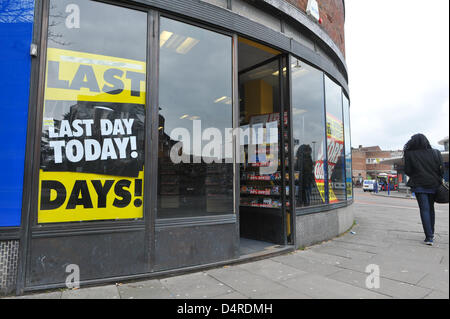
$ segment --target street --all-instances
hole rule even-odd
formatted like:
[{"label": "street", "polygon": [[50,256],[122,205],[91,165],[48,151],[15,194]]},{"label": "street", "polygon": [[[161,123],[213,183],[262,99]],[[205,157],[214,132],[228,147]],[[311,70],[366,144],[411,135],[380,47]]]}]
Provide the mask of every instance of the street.
[{"label": "street", "polygon": [[273,299],[337,299],[341,299],[430,298],[449,299],[449,205],[436,205],[436,232],[435,245],[430,247],[423,244],[424,236],[420,220],[417,202],[411,199],[391,198],[363,192],[356,188],[354,207],[356,223],[351,231],[335,239],[284,255],[254,262],[223,267],[174,277],[73,290],[69,289],[24,296],[18,298],[92,298],[135,299],[142,298],[159,299],[164,298],[195,299],[199,298],[236,299],[250,298]]}]

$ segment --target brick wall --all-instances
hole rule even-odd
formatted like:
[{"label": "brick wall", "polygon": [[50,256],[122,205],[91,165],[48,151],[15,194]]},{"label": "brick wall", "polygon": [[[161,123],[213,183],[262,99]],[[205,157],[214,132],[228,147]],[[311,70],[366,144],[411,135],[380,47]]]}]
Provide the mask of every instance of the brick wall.
[{"label": "brick wall", "polygon": [[[352,149],[353,171],[353,176],[357,177],[362,176],[365,180],[369,175],[373,178],[380,173],[389,173],[394,169],[392,165],[386,164],[379,164],[376,160],[388,159],[393,157],[397,157],[401,156],[401,151],[383,151],[379,146],[365,147],[360,146],[359,148]],[[369,158],[376,161],[372,163],[368,162]]]},{"label": "brick wall", "polygon": [[[340,49],[345,56],[345,45],[344,28],[345,20],[344,5],[343,0],[317,0],[319,7],[320,15],[323,21],[321,27],[328,33],[331,38]],[[290,3],[305,12],[307,7],[308,0],[283,0]]]},{"label": "brick wall", "polygon": [[[360,151],[356,149],[357,150],[352,150],[352,170],[353,170],[352,175],[357,181],[361,175],[362,179],[366,179],[366,159],[365,152]],[[356,182],[355,179],[354,182]]]}]

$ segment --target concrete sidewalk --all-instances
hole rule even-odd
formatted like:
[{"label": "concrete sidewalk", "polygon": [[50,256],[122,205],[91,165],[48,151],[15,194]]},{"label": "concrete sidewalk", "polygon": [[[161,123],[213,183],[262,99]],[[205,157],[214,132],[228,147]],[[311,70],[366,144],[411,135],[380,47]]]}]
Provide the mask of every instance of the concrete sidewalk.
[{"label": "concrete sidewalk", "polygon": [[375,192],[370,193],[371,195],[376,196],[390,197],[394,198],[409,199],[416,200],[415,196],[410,193],[404,193],[396,191],[392,191],[388,193],[387,191],[380,191],[377,193],[373,193]]},{"label": "concrete sidewalk", "polygon": [[[436,205],[436,242],[433,247],[425,246],[423,242],[424,237],[416,203],[410,200],[381,197],[363,193],[356,190],[354,207],[357,224],[353,231],[331,241],[300,251],[255,262],[218,268],[164,279],[143,281],[72,290],[62,290],[23,296],[18,298],[46,298],[63,299],[84,298],[136,299],[143,298],[160,299],[164,298],[195,299],[203,298],[228,299],[238,299],[257,298],[267,299],[318,298],[322,299],[337,298],[366,299],[391,298],[449,298],[449,205]],[[380,270],[380,285],[378,289],[370,289],[366,287],[366,280],[369,274],[365,272],[369,265],[375,265]]]}]

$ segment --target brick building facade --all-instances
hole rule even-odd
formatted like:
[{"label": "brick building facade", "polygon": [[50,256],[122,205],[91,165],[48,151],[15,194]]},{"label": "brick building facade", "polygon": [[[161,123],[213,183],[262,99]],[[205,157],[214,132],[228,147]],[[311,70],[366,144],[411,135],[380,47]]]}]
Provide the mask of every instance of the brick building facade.
[{"label": "brick building facade", "polygon": [[400,151],[388,151],[382,150],[379,146],[365,147],[359,146],[358,148],[352,149],[353,171],[353,183],[357,185],[361,183],[364,179],[375,179],[376,176],[381,173],[389,173],[394,172],[394,167],[389,164],[385,164],[379,163],[383,160],[388,159],[394,157],[401,156],[402,152]]},{"label": "brick building facade", "polygon": [[[345,2],[342,0],[330,0],[326,1],[318,1],[320,13],[322,20],[322,26],[325,31],[329,35],[336,45],[340,48],[341,52],[345,55],[345,41],[344,34],[345,12]],[[284,0],[305,12],[307,8],[308,0]]]}]

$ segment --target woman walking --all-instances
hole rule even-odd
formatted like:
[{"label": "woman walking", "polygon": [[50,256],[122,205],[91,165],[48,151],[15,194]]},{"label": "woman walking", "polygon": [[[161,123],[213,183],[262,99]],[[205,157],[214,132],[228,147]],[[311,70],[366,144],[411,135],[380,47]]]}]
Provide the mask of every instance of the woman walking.
[{"label": "woman walking", "polygon": [[444,174],[442,157],[440,151],[433,149],[428,140],[423,134],[416,134],[404,145],[404,154],[405,172],[410,178],[407,184],[415,194],[420,210],[420,214],[425,236],[425,244],[429,245],[433,245],[434,236],[435,220],[434,200],[435,194],[441,183]]}]

